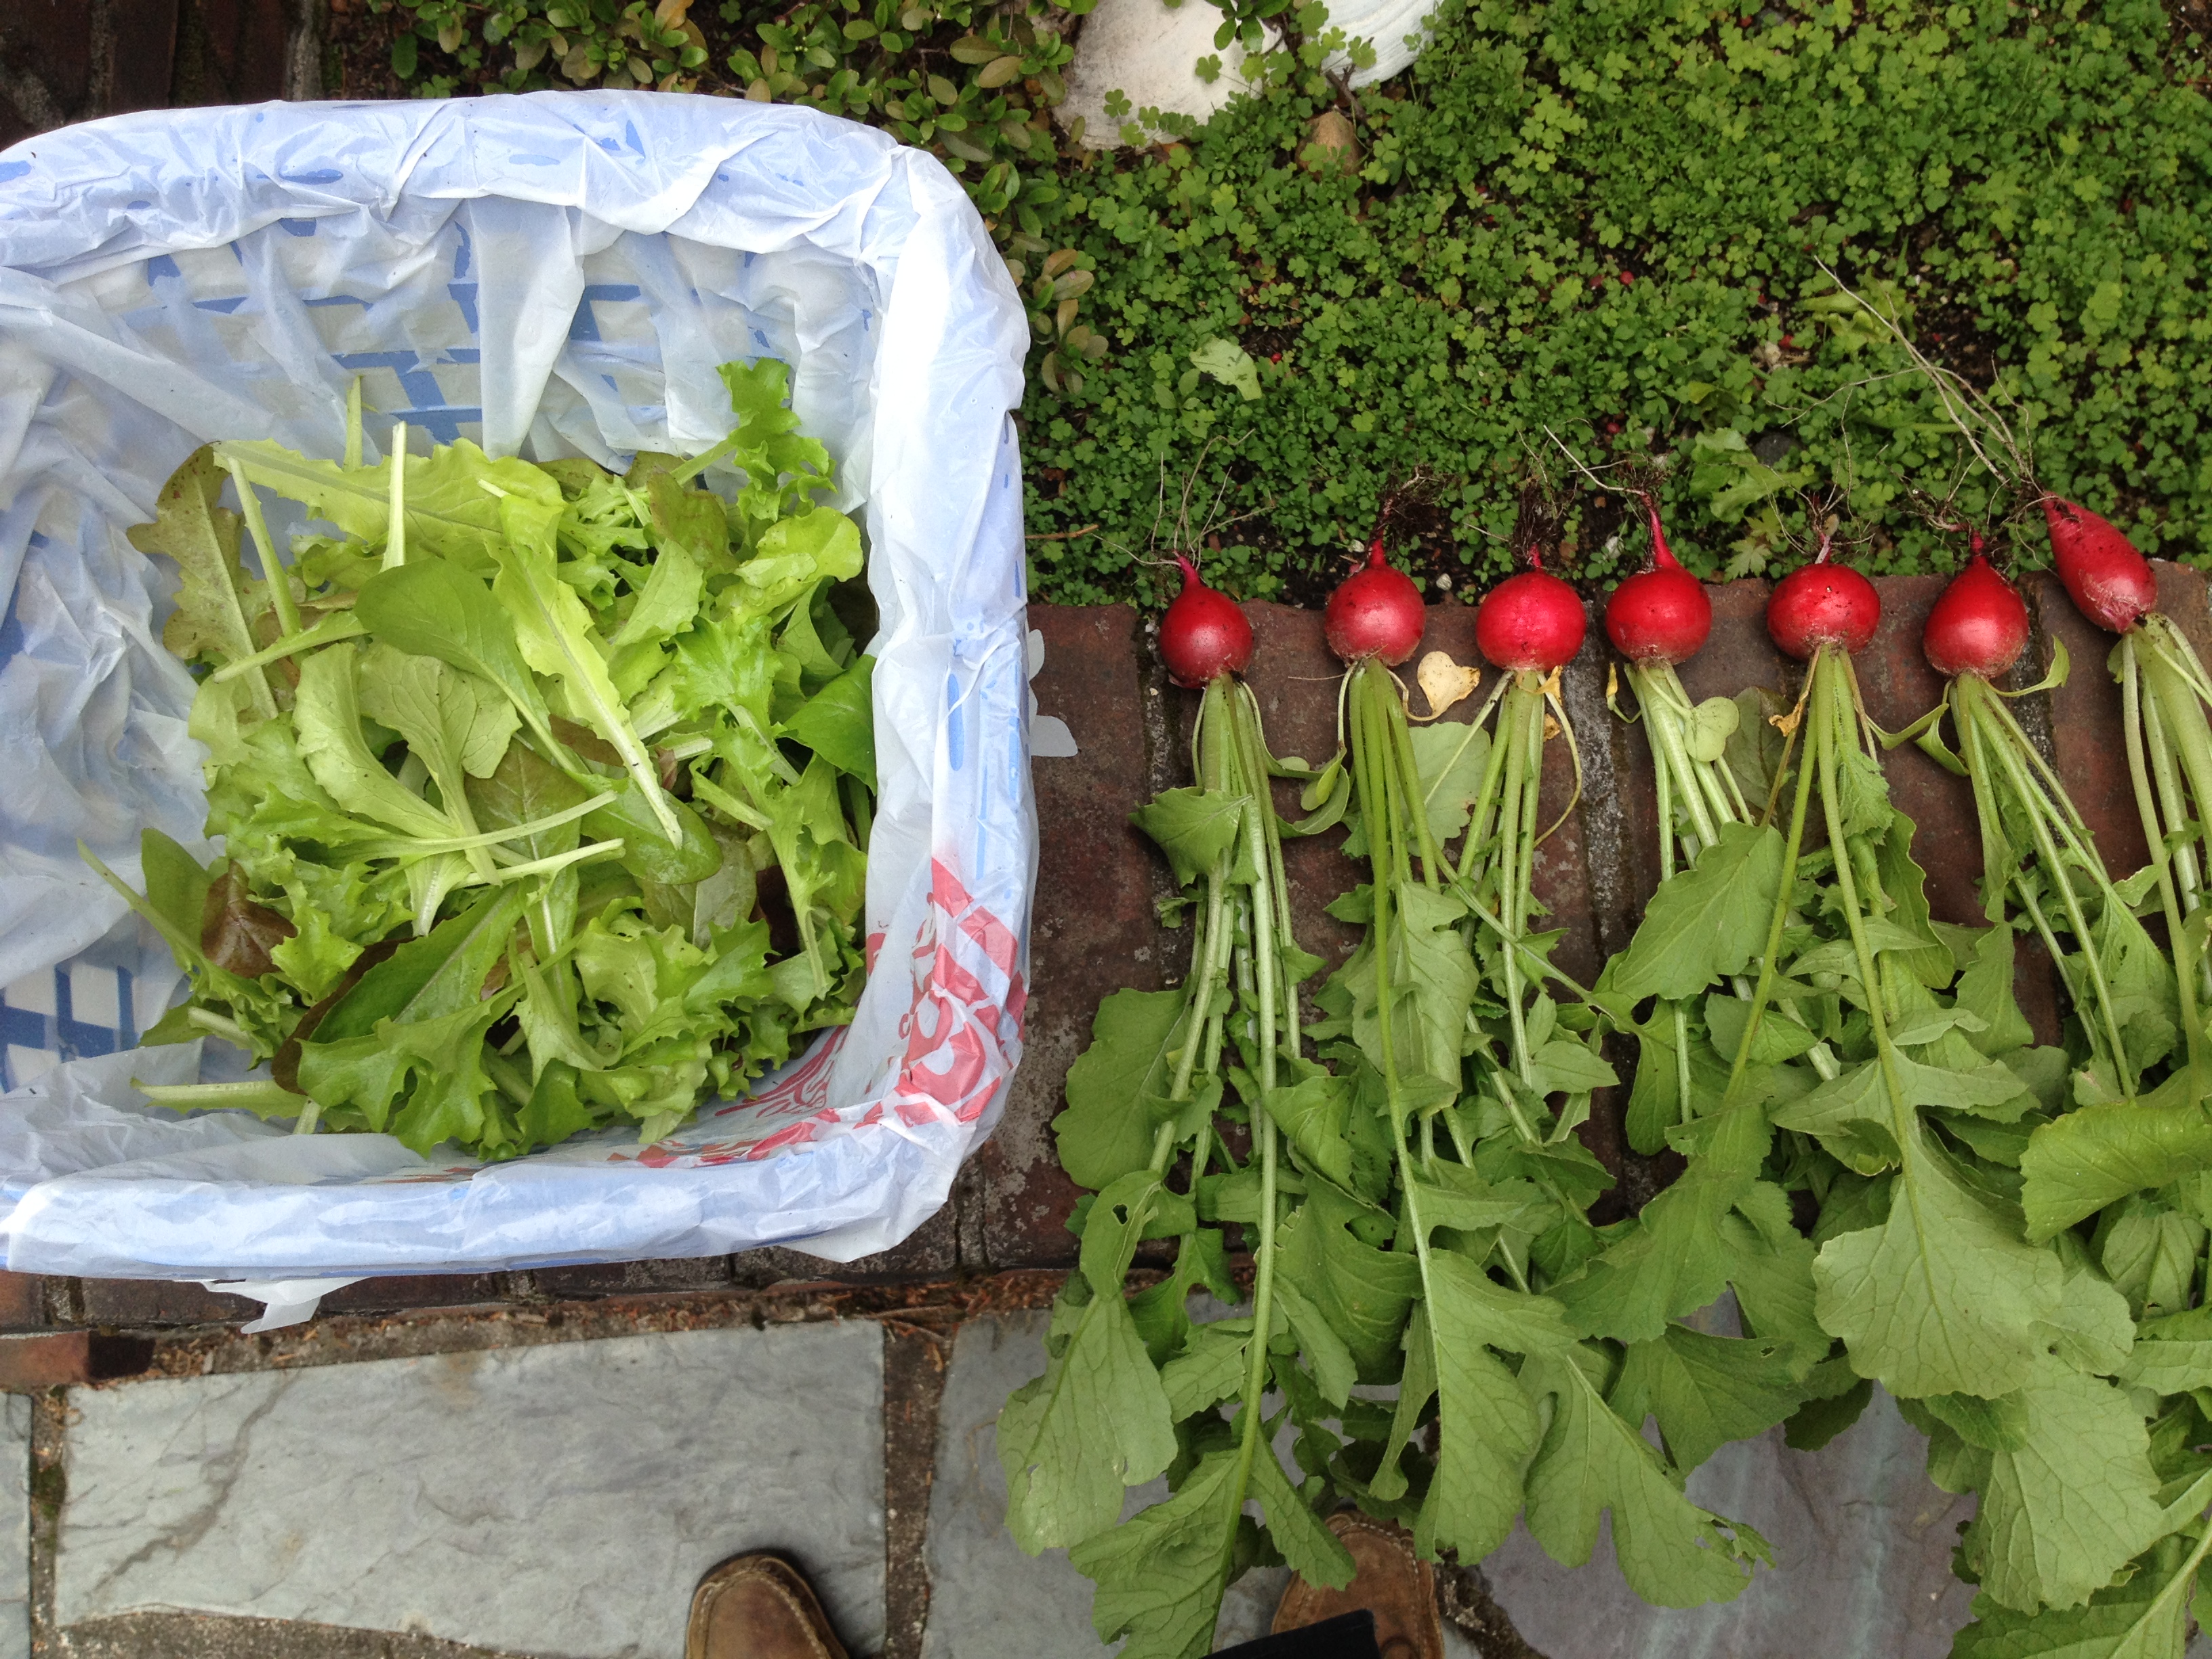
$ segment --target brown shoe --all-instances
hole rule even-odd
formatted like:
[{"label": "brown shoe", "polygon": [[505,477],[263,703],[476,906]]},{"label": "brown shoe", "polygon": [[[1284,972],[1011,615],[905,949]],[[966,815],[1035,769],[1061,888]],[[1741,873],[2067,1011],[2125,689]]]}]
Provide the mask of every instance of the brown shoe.
[{"label": "brown shoe", "polygon": [[711,1570],[696,1589],[687,1634],[685,1659],[848,1659],[805,1576],[786,1560],[770,1553],[739,1554]]},{"label": "brown shoe", "polygon": [[1346,1509],[1328,1517],[1329,1529],[1345,1544],[1355,1562],[1355,1575],[1347,1587],[1336,1590],[1317,1588],[1294,1576],[1270,1627],[1274,1634],[1295,1630],[1363,1608],[1375,1614],[1376,1643],[1382,1659],[1443,1659],[1442,1622],[1436,1599],[1432,1569],[1415,1555],[1410,1534],[1401,1528]]}]

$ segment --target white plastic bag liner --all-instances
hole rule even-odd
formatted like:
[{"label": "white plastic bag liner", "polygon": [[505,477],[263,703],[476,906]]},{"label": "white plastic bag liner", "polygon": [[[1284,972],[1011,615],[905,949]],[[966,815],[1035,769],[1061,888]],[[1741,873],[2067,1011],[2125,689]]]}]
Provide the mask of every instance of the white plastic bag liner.
[{"label": "white plastic bag liner", "polygon": [[[1030,780],[1016,406],[1027,331],[1017,295],[965,195],[938,161],[867,128],[794,109],[703,97],[590,92],[434,102],[287,105],[130,115],[51,133],[0,153],[0,1056],[58,1046],[65,1062],[0,1097],[0,1206],[14,1271],[260,1282],[719,1254],[772,1243],[843,1261],[895,1245],[943,1203],[961,1159],[994,1123],[1020,1048],[1036,835]],[[386,1136],[289,1133],[236,1112],[185,1118],[150,1108],[130,1084],[222,1074],[228,1048],[130,1047],[173,996],[174,967],[77,859],[78,838],[134,881],[139,829],[151,823],[204,852],[200,753],[184,730],[192,682],[158,643],[174,576],[127,544],[170,471],[204,441],[266,436],[310,453],[339,454],[348,383],[364,374],[372,444],[404,419],[413,432],[540,459],[580,453],[619,469],[639,447],[696,452],[731,425],[718,364],[769,355],[791,364],[794,410],[838,461],[843,505],[863,521],[881,624],[873,687],[880,785],[865,908],[872,973],[855,1018],[743,1101],[704,1108],[692,1127],[649,1148],[614,1130],[500,1166],[417,1157]]]}]

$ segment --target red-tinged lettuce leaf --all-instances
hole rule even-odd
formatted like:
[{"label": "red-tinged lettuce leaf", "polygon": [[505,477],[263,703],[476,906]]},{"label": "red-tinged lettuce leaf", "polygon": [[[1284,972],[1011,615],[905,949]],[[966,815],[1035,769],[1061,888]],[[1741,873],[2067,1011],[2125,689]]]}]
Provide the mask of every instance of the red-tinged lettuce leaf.
[{"label": "red-tinged lettuce leaf", "polygon": [[289,919],[252,899],[244,868],[234,863],[207,886],[203,903],[200,944],[208,962],[242,978],[255,979],[275,969],[271,951],[298,932]]}]

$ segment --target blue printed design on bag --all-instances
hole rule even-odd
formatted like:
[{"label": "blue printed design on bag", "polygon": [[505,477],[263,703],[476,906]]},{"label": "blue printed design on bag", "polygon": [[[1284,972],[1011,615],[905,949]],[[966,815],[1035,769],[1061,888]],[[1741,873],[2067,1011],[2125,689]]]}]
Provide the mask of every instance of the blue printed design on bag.
[{"label": "blue printed design on bag", "polygon": [[423,429],[437,442],[451,444],[463,436],[462,425],[477,426],[482,421],[482,407],[450,404],[435,376],[414,349],[334,354],[334,360],[342,368],[356,374],[380,368],[392,371],[410,406],[386,410],[394,419]]},{"label": "blue printed design on bag", "polygon": [[568,337],[573,342],[600,342],[602,338],[597,318],[592,309],[594,302],[635,301],[641,298],[641,289],[635,284],[592,284],[585,287],[569,330]]},{"label": "blue printed design on bag", "polygon": [[133,1009],[134,978],[129,969],[78,962],[26,976],[0,991],[0,1088],[12,1090],[35,1080],[57,1064],[80,1058],[107,1054],[134,1046],[137,1040]]}]

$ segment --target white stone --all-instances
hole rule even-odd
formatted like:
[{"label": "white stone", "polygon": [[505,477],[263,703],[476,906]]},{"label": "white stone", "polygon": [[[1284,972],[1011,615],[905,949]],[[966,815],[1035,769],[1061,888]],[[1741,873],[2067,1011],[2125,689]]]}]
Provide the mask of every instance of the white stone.
[{"label": "white stone", "polygon": [[27,1659],[30,1653],[29,1597],[29,1492],[31,1400],[24,1395],[0,1395],[0,1659]]},{"label": "white stone", "polygon": [[[1238,68],[1245,56],[1237,46],[1218,50],[1212,42],[1224,15],[1207,0],[1182,0],[1172,8],[1163,0],[1103,0],[1085,16],[1066,75],[1067,97],[1054,112],[1061,126],[1071,131],[1080,118],[1085,146],[1106,149],[1122,144],[1121,126],[1146,107],[1205,121],[1245,89]],[[1200,58],[1218,58],[1222,71],[1211,83],[1199,79],[1195,67]],[[1119,118],[1107,113],[1106,100],[1117,90],[1129,100],[1131,112]]]},{"label": "white stone", "polygon": [[[1350,73],[1349,85],[1358,88],[1394,77],[1408,67],[1425,43],[1426,22],[1437,0],[1338,0],[1330,6],[1329,27],[1341,27],[1348,39],[1366,40],[1376,49],[1376,61],[1367,68]],[[1340,72],[1350,68],[1349,57],[1340,54],[1332,57],[1327,68]]]},{"label": "white stone", "polygon": [[1972,1500],[1942,1492],[1925,1478],[1925,1439],[1905,1423],[1891,1400],[1879,1390],[1860,1422],[1816,1453],[1791,1452],[1778,1431],[1724,1447],[1688,1479],[1687,1493],[1697,1504],[1755,1527],[1775,1548],[1776,1571],[1762,1571],[1735,1601],[1685,1610],[1656,1609],[1638,1600],[1622,1578],[1603,1528],[1590,1564],[1571,1571],[1552,1561],[1522,1528],[1482,1565],[1498,1602],[1537,1651],[1582,1659],[1940,1659],[1950,1651],[1952,1633],[1967,1620],[1972,1589],[1953,1577],[1949,1562],[1959,1525],[1972,1514]]},{"label": "white stone", "polygon": [[168,1608],[428,1634],[482,1647],[576,1659],[679,1659],[693,1585],[714,1563],[745,1549],[784,1549],[808,1571],[854,1653],[879,1647],[884,1629],[881,1333],[872,1322],[659,1334],[274,1372],[143,1382],[73,1392],[56,1593],[60,1623]]},{"label": "white stone", "polygon": [[935,1474],[931,1496],[927,1550],[932,1589],[922,1659],[1036,1659],[1102,1652],[1090,1623],[1091,1585],[1057,1549],[1032,1559],[1014,1545],[1005,1528],[1006,1488],[995,1447],[995,1418],[1007,1395],[1042,1370],[1047,1314],[1035,1313],[969,1321],[957,1333],[939,1407]]},{"label": "white stone", "polygon": [[[1241,67],[1246,55],[1241,47],[1217,48],[1213,42],[1224,15],[1207,0],[1101,0],[1085,20],[1066,76],[1067,96],[1054,113],[1064,129],[1083,120],[1082,143],[1091,149],[1111,149],[1123,144],[1122,126],[1147,107],[1206,121],[1245,89]],[[1365,70],[1352,70],[1348,55],[1338,53],[1328,60],[1330,71],[1347,74],[1355,88],[1393,77],[1410,65],[1425,40],[1426,21],[1436,0],[1335,0],[1327,27],[1342,28],[1349,39],[1367,40],[1375,49],[1376,61]],[[1211,83],[1199,78],[1195,65],[1209,56],[1219,59],[1221,71]],[[1107,113],[1106,100],[1117,90],[1128,99],[1132,109],[1120,118]]]}]

